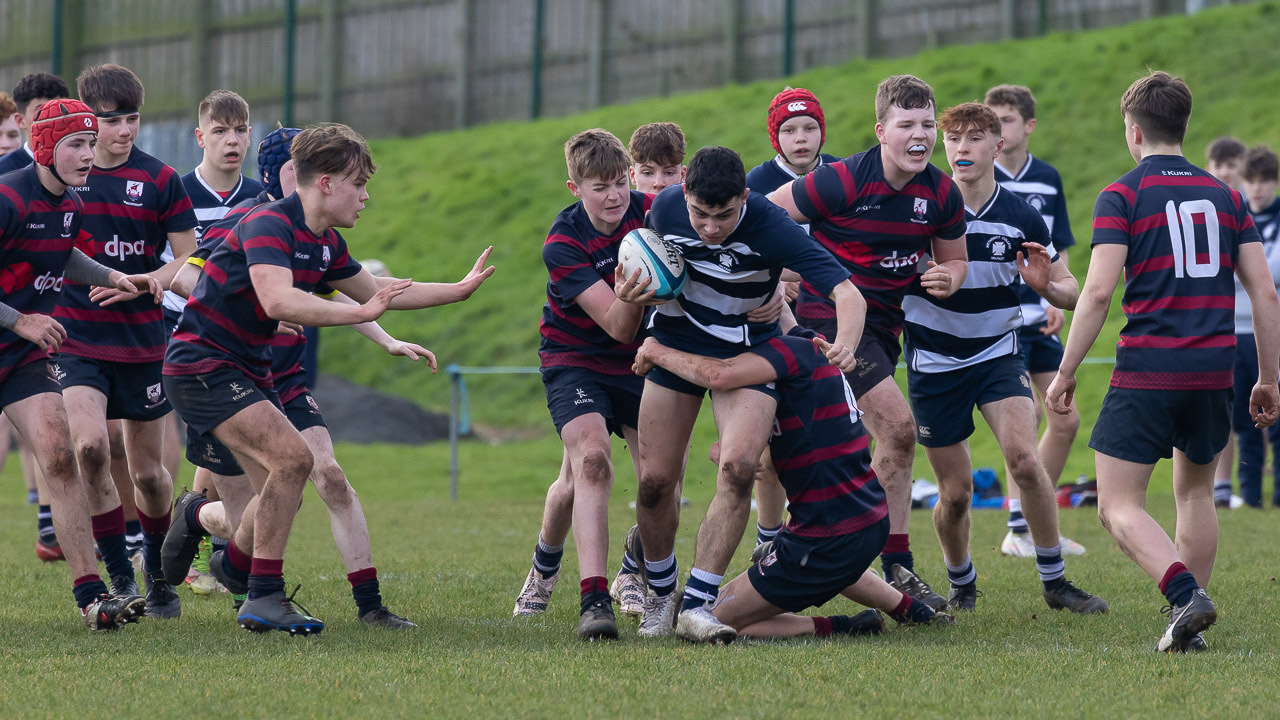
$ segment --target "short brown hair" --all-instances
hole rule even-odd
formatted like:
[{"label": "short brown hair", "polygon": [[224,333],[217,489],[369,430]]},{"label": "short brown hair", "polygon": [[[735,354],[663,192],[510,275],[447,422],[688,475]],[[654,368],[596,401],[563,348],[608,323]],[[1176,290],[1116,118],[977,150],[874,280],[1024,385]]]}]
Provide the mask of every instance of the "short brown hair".
[{"label": "short brown hair", "polygon": [[360,135],[346,125],[333,123],[309,127],[292,139],[290,146],[290,156],[293,160],[298,186],[308,185],[322,174],[345,177],[353,173],[357,173],[357,180],[367,180],[378,169],[372,161],[367,143]]},{"label": "short brown hair", "polygon": [[1280,157],[1268,146],[1264,144],[1251,149],[1246,153],[1241,176],[1243,180],[1251,182],[1280,180]]},{"label": "short brown hair", "polygon": [[673,122],[656,122],[640,126],[631,136],[628,149],[633,163],[637,164],[651,162],[661,166],[683,165],[686,149],[685,137],[679,125]]},{"label": "short brown hair", "polygon": [[230,90],[220,89],[212,92],[201,101],[198,108],[198,123],[203,124],[207,121],[215,121],[230,126],[234,126],[248,123],[250,115],[248,103],[238,94]]},{"label": "short brown hair", "polygon": [[932,88],[924,81],[912,75],[896,75],[885,79],[878,85],[875,98],[876,122],[884,122],[891,107],[895,106],[904,109],[920,109],[937,108]]},{"label": "short brown hair", "polygon": [[16,102],[6,93],[0,91],[0,122],[6,120],[18,112],[18,108]]},{"label": "short brown hair", "polygon": [[963,132],[975,128],[991,134],[997,138],[1001,137],[1001,124],[998,116],[989,106],[976,102],[968,102],[953,107],[946,110],[939,121],[939,128],[943,133],[956,132]]},{"label": "short brown hair", "polygon": [[1220,165],[1225,164],[1233,160],[1239,160],[1245,157],[1248,150],[1244,142],[1233,136],[1221,136],[1211,141],[1206,148],[1206,158],[1209,163]]},{"label": "short brown hair", "polygon": [[1121,101],[1121,111],[1137,124],[1151,141],[1158,144],[1182,144],[1192,109],[1192,94],[1184,80],[1162,71],[1151,71],[1148,75],[1135,81],[1124,94]]},{"label": "short brown hair", "polygon": [[626,174],[631,162],[629,154],[618,138],[606,130],[599,128],[593,128],[577,133],[566,142],[564,149],[569,176],[576,184],[585,179],[594,179],[610,181]]},{"label": "short brown hair", "polygon": [[985,95],[984,102],[987,106],[998,105],[1009,106],[1015,108],[1025,121],[1035,119],[1036,105],[1036,100],[1030,89],[1026,86],[1006,84],[1002,84],[989,89]]},{"label": "short brown hair", "polygon": [[145,100],[145,92],[142,84],[137,75],[127,68],[116,64],[108,63],[86,68],[76,79],[78,95],[97,115],[105,112],[141,108]]}]

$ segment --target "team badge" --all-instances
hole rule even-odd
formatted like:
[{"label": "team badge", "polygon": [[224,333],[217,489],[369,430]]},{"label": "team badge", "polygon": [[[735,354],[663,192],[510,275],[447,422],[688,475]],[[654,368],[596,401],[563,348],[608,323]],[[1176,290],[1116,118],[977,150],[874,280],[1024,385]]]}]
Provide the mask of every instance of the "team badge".
[{"label": "team badge", "polygon": [[160,404],[163,400],[163,396],[161,383],[155,383],[157,384],[149,385],[146,389],[146,393],[148,404],[148,408],[154,407]]},{"label": "team badge", "polygon": [[307,396],[306,394],[306,399],[313,411],[318,413],[320,410],[317,403],[309,393]]},{"label": "team badge", "polygon": [[1041,194],[1032,194],[1025,199],[1038,213],[1041,213],[1046,204],[1046,200]]},{"label": "team badge", "polygon": [[995,236],[987,239],[986,246],[990,252],[991,260],[996,261],[1005,261],[1013,246],[1010,239],[1002,236]]},{"label": "team badge", "polygon": [[767,556],[760,560],[759,564],[762,568],[771,566],[777,562],[776,552],[770,552]]},{"label": "team badge", "polygon": [[734,254],[728,251],[721,251],[716,256],[716,261],[719,266],[726,271],[732,271],[733,268],[739,261],[738,257]]},{"label": "team badge", "polygon": [[143,184],[139,181],[126,181],[126,195],[129,200],[135,203],[140,201],[143,191]]},{"label": "team badge", "polygon": [[326,245],[322,247],[322,263],[321,270],[322,272],[327,269],[331,261],[331,256],[329,247]]},{"label": "team badge", "polygon": [[922,221],[927,211],[927,200],[924,198],[915,198],[913,208],[914,214]]},{"label": "team badge", "polygon": [[63,232],[61,236],[65,238],[70,236],[71,232],[71,228],[74,217],[74,212],[66,212],[64,215]]}]

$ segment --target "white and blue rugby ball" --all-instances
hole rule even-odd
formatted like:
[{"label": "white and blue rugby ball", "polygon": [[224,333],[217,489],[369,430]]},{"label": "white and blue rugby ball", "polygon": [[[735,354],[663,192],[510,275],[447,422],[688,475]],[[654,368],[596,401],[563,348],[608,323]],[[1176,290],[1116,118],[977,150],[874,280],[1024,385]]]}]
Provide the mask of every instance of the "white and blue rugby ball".
[{"label": "white and blue rugby ball", "polygon": [[639,268],[641,283],[647,278],[652,279],[647,289],[655,291],[655,298],[661,300],[672,300],[681,294],[687,279],[687,271],[683,257],[678,246],[645,227],[629,231],[622,240],[619,247],[618,264],[625,276],[629,277]]}]

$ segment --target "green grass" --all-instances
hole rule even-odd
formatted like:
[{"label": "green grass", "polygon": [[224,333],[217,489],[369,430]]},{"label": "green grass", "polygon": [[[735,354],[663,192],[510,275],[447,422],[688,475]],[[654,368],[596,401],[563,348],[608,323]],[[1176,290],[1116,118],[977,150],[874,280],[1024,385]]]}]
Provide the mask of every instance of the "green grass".
[{"label": "green grass", "polygon": [[[360,493],[372,530],[375,555],[388,605],[423,626],[412,634],[392,634],[359,625],[322,506],[309,489],[290,542],[287,579],[304,585],[298,597],[328,625],[317,639],[251,635],[234,626],[228,596],[199,598],[182,589],[184,616],[178,621],[146,621],[113,634],[89,635],[78,623],[65,565],[41,565],[31,551],[34,510],[21,504],[16,466],[5,470],[0,515],[0,575],[7,579],[0,618],[0,712],[7,717],[60,717],[126,707],[155,716],[190,717],[602,717],[764,717],[837,716],[980,717],[1271,716],[1277,691],[1278,633],[1274,549],[1275,510],[1222,512],[1222,549],[1211,589],[1222,619],[1207,635],[1213,651],[1205,656],[1158,656],[1150,650],[1163,625],[1157,588],[1113,544],[1089,509],[1062,512],[1063,531],[1088,545],[1088,555],[1068,560],[1069,576],[1112,603],[1107,617],[1078,617],[1045,608],[1031,561],[1001,558],[1004,513],[979,511],[974,515],[973,554],[985,595],[958,627],[896,630],[874,639],[744,643],[725,648],[694,648],[673,640],[642,642],[627,621],[618,643],[585,645],[576,639],[576,557],[569,541],[563,576],[546,617],[518,622],[509,617],[536,539],[544,488],[560,456],[555,441],[538,440],[502,446],[464,443],[460,502],[447,501],[447,447],[339,446],[338,453]],[[694,505],[684,511],[676,552],[687,569],[693,550],[694,533],[710,497],[711,465],[695,458],[685,490]],[[610,506],[612,535],[619,539],[635,515],[626,507],[636,488],[628,456],[615,452],[618,477]],[[938,583],[944,575],[927,513],[913,515],[918,569]],[[1149,507],[1167,525],[1173,513],[1166,466],[1161,466]],[[857,608],[841,598],[822,613],[851,613]],[[730,571],[744,570],[750,546],[743,543]]]},{"label": "green grass", "polygon": [[[600,125],[626,140],[637,125],[671,119],[685,128],[691,150],[715,143],[738,149],[749,167],[773,155],[763,131],[766,103],[785,84],[782,79],[611,107],[575,116],[372,143],[380,170],[369,185],[373,198],[358,227],[348,234],[356,257],[380,257],[397,273],[425,281],[460,278],[483,247],[493,243],[497,274],[467,304],[415,313],[391,313],[382,321],[394,334],[425,343],[445,362],[466,365],[535,365],[540,308],[545,298],[546,273],[539,256],[543,240],[554,215],[573,200],[564,187],[563,142],[575,131]],[[1280,44],[1280,5],[1259,3],[1086,33],[1060,33],[1033,40],[940,49],[911,58],[854,62],[804,73],[786,81],[813,89],[825,104],[830,152],[849,155],[874,144],[874,86],[887,75],[908,71],[929,80],[942,107],[981,97],[989,86],[1006,81],[1030,85],[1039,97],[1039,124],[1030,149],[1060,168],[1079,246],[1072,256],[1074,273],[1084,279],[1092,203],[1099,190],[1132,167],[1123,140],[1118,98],[1149,65],[1186,76],[1196,99],[1186,150],[1198,162],[1209,139],[1229,132],[1254,143],[1280,144],[1273,119],[1280,110]],[[324,369],[405,396],[437,409],[448,408],[448,382],[378,353],[350,331],[326,330],[320,356]],[[482,424],[548,429],[543,393],[535,376],[470,377],[473,418]],[[1109,357],[1119,327],[1117,306],[1094,354]],[[1105,373],[1079,388],[1082,407],[1102,397]],[[934,163],[946,167],[939,142]]]}]

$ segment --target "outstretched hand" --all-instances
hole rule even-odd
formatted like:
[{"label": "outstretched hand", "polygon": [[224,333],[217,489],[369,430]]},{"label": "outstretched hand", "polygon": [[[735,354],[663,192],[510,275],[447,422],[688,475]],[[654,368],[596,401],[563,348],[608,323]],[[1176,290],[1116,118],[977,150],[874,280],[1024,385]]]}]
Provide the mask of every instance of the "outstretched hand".
[{"label": "outstretched hand", "polygon": [[478,258],[467,275],[455,285],[460,293],[459,301],[468,299],[480,286],[486,280],[494,273],[495,269],[492,265],[485,267],[493,247],[489,246]]},{"label": "outstretched hand", "polygon": [[412,279],[396,279],[383,287],[365,303],[361,306],[364,310],[365,317],[361,318],[359,322],[366,322],[376,320],[387,310],[393,300],[408,289],[413,283]]},{"label": "outstretched hand", "polygon": [[1025,284],[1042,296],[1046,294],[1051,272],[1052,257],[1044,246],[1030,241],[1024,241],[1022,250],[1016,253],[1018,270]]},{"label": "outstretched hand", "polygon": [[155,304],[159,304],[163,298],[163,288],[157,279],[149,274],[126,275],[118,271],[113,271],[111,277],[112,287],[93,286],[89,294],[90,300],[104,307],[109,305],[134,299],[146,295],[151,295]]},{"label": "outstretched hand", "polygon": [[415,361],[421,358],[425,358],[433,374],[437,372],[437,363],[436,358],[432,352],[416,344],[393,339],[385,348],[390,355],[397,356],[403,356]]}]

